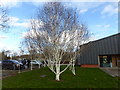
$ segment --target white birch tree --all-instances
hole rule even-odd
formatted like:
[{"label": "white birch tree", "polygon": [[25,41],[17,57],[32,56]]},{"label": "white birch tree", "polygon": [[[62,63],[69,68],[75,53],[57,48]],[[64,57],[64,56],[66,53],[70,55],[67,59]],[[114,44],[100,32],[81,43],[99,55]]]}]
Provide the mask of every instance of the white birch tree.
[{"label": "white birch tree", "polygon": [[[71,67],[72,72],[75,76],[75,61],[81,44],[86,40],[87,40],[89,35],[88,32],[87,26],[79,21],[79,16],[76,10],[77,9],[68,8],[64,7],[64,6],[62,3],[58,2],[49,2],[51,3],[46,3],[43,7],[38,9],[38,11],[36,15],[36,18],[31,20],[31,26],[30,30],[27,34],[24,41],[27,47],[31,46],[34,47],[39,54],[43,54],[45,58],[45,62],[48,67],[56,76],[55,80],[59,81],[60,80],[60,76],[70,65]],[[61,62],[63,62],[67,60],[64,58],[62,58],[66,56],[68,56],[67,62],[68,60],[69,62],[66,67],[62,70],[61,69]]]}]

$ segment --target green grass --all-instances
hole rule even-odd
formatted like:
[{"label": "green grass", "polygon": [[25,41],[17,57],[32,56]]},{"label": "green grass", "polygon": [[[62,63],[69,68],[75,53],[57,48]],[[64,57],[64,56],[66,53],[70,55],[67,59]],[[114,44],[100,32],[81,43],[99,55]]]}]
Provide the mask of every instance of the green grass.
[{"label": "green grass", "polygon": [[[15,76],[8,77],[4,79],[3,79],[2,83],[2,87],[5,88],[118,88],[118,81],[117,79],[110,76],[104,72],[97,68],[84,68],[76,67],[76,76],[74,76],[70,70],[65,71],[60,77],[61,81],[58,81],[60,82],[54,80],[55,78],[54,72],[53,74],[46,66],[46,68],[42,67],[41,69],[38,69],[27,72],[22,73],[18,74]],[[46,77],[39,77],[42,75],[46,75]]]}]

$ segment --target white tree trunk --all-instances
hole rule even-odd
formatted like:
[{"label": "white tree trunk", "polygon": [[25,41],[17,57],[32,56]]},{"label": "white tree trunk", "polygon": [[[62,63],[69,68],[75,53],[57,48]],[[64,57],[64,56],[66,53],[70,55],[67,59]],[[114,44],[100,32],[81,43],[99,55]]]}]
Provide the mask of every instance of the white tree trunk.
[{"label": "white tree trunk", "polygon": [[39,63],[39,67],[40,69],[40,65]]},{"label": "white tree trunk", "polygon": [[72,70],[72,63],[69,67],[69,70]]},{"label": "white tree trunk", "polygon": [[76,75],[75,71],[75,67],[74,60],[73,60],[69,67],[70,68],[68,69],[72,71],[73,75]]},{"label": "white tree trunk", "polygon": [[32,66],[33,66],[31,61],[31,69],[32,71]]},{"label": "white tree trunk", "polygon": [[76,75],[75,70],[74,64],[72,68],[72,72],[75,76]]},{"label": "white tree trunk", "polygon": [[43,66],[46,67],[46,63],[44,59],[44,63]]},{"label": "white tree trunk", "polygon": [[75,70],[75,60],[73,60],[72,67],[72,72],[75,76],[76,75]]},{"label": "white tree trunk", "polygon": [[60,81],[60,74],[58,73],[56,73],[56,79],[54,80]]},{"label": "white tree trunk", "polygon": [[60,81],[60,65],[59,61],[56,61],[56,79],[54,80]]}]

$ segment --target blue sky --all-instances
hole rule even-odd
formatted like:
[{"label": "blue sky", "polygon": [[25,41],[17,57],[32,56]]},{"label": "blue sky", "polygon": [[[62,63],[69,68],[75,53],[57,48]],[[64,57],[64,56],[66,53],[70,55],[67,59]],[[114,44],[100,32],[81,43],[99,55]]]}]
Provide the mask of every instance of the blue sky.
[{"label": "blue sky", "polygon": [[[96,40],[102,38],[118,33],[118,2],[66,2],[65,5],[66,7],[70,7],[77,8],[78,10],[78,12],[81,16],[81,20],[85,22],[88,26],[89,32],[93,33],[93,35],[91,38],[91,40]],[[0,32],[0,51],[4,49],[7,50],[19,51],[20,43],[23,39],[23,35],[26,33],[29,26],[29,21],[36,11],[38,6],[41,7],[43,4],[43,2],[3,2],[5,6],[9,7],[9,12],[8,16],[10,17],[12,21],[10,21],[11,28],[10,28],[8,33]]]}]

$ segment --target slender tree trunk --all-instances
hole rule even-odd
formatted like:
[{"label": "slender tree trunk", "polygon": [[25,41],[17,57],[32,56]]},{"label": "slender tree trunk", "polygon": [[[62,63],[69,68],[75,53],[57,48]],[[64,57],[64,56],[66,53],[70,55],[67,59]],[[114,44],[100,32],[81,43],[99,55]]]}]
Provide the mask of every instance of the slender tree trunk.
[{"label": "slender tree trunk", "polygon": [[54,80],[60,81],[60,62],[59,65],[57,61],[56,64],[56,79]]},{"label": "slender tree trunk", "polygon": [[44,65],[42,66],[46,67],[46,63],[44,59]]},{"label": "slender tree trunk", "polygon": [[31,61],[31,71],[33,67],[32,62]]},{"label": "slender tree trunk", "polygon": [[71,72],[72,70],[73,75],[76,75],[75,70],[75,62],[77,53],[75,51],[74,56],[72,59],[72,63],[71,68],[72,66]]},{"label": "slender tree trunk", "polygon": [[72,63],[69,67],[69,70],[72,70]]},{"label": "slender tree trunk", "polygon": [[60,81],[60,74],[58,73],[56,73],[56,79],[54,80]]},{"label": "slender tree trunk", "polygon": [[74,59],[71,66],[71,70],[74,76],[75,74],[76,76],[75,69],[75,64]]},{"label": "slender tree trunk", "polygon": [[76,75],[75,70],[75,68],[73,64],[72,72],[75,76]]},{"label": "slender tree trunk", "polygon": [[40,65],[39,63],[39,67],[40,69]]}]

